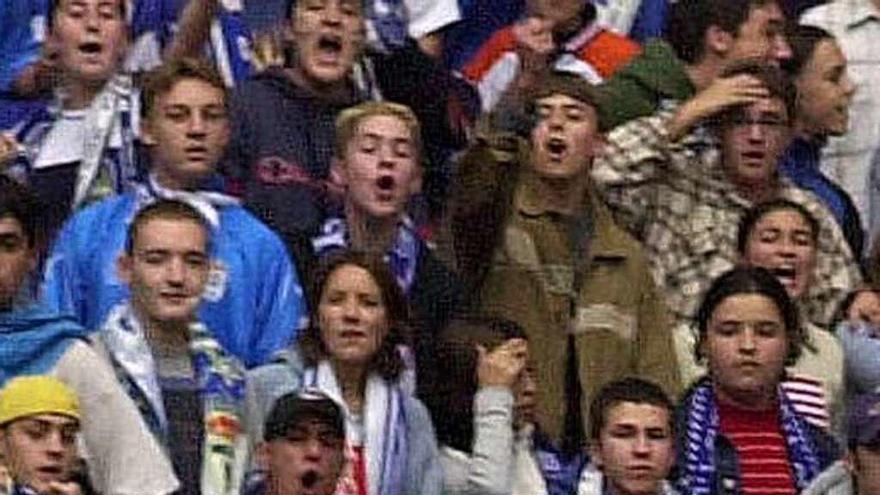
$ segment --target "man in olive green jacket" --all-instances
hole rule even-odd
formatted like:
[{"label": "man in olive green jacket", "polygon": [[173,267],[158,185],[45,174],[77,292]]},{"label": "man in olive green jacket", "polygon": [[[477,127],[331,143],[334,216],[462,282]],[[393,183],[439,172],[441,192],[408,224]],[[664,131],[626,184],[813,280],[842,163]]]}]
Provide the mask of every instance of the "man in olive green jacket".
[{"label": "man in olive green jacket", "polygon": [[730,63],[747,58],[756,58],[775,65],[791,56],[791,50],[785,37],[785,16],[777,0],[680,0],[671,6],[666,32],[665,40],[652,40],[645,45],[641,54],[620,70],[599,88],[600,102],[600,123],[603,130],[609,130],[633,119],[653,114],[671,100],[680,103],[690,99],[698,92],[707,88]]},{"label": "man in olive green jacket", "polygon": [[460,162],[451,209],[457,264],[478,308],[516,321],[526,329],[537,382],[539,428],[558,446],[569,452],[584,447],[584,432],[589,430],[587,410],[594,395],[603,384],[628,375],[640,375],[662,384],[673,395],[680,386],[666,310],[655,287],[640,245],[614,224],[609,213],[592,192],[588,173],[595,148],[600,144],[593,90],[574,76],[555,74],[546,76],[521,103],[511,96],[496,112],[492,132],[484,132]]}]

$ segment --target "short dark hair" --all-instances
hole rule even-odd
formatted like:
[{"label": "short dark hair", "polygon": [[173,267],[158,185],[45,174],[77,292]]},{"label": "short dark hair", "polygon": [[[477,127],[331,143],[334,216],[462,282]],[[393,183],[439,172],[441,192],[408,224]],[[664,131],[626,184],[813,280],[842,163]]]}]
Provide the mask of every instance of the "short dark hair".
[{"label": "short dark hair", "polygon": [[169,60],[160,65],[146,74],[142,88],[142,99],[141,115],[145,118],[149,118],[159,98],[170,91],[178,82],[184,79],[195,79],[203,82],[222,91],[224,103],[224,107],[228,107],[229,92],[221,76],[213,66],[205,60],[198,58],[182,57]]},{"label": "short dark hair", "polygon": [[38,198],[28,186],[22,184],[7,176],[0,174],[0,218],[9,217],[16,220],[20,225],[30,248],[41,246],[45,243],[47,233],[45,229],[46,221],[43,207]]},{"label": "short dark hair", "polygon": [[670,432],[674,431],[673,405],[671,399],[658,384],[636,377],[626,377],[608,383],[601,387],[591,403],[590,410],[590,439],[595,442],[600,438],[601,432],[607,423],[610,410],[618,404],[626,402],[640,404],[649,404],[667,410]]},{"label": "short dark hair", "polygon": [[[727,78],[739,75],[749,75],[759,80],[769,92],[769,97],[781,99],[786,109],[788,124],[793,121],[796,110],[796,89],[789,75],[781,69],[758,59],[749,58],[732,62],[722,71],[719,77]],[[727,122],[749,105],[741,105],[732,108],[718,116],[716,120],[721,125]]]},{"label": "short dark hair", "polygon": [[[48,30],[51,31],[54,27],[54,17],[63,0],[49,0],[49,4],[48,15],[46,19]],[[128,8],[129,10],[128,0],[119,0],[120,16],[121,14],[122,19],[128,23]]]},{"label": "short dark hair", "polygon": [[810,229],[811,238],[814,244],[817,244],[820,231],[820,224],[812,214],[801,204],[785,198],[778,198],[760,203],[752,207],[741,219],[738,227],[737,236],[737,245],[738,253],[743,257],[746,253],[746,249],[749,237],[756,225],[762,218],[771,213],[789,210],[794,211],[800,215],[808,225]]},{"label": "short dark hair", "polygon": [[742,24],[746,22],[753,8],[758,7],[771,3],[777,3],[777,0],[680,0],[672,4],[666,26],[665,38],[672,46],[678,57],[686,63],[692,64],[698,62],[705,53],[704,39],[707,31],[711,26],[716,26],[726,32],[737,35]]},{"label": "short dark hair", "polygon": [[477,313],[458,314],[451,320],[443,331],[434,354],[434,362],[443,363],[443,370],[428,370],[428,376],[419,376],[420,381],[424,380],[425,393],[419,394],[431,413],[436,435],[439,443],[463,452],[471,452],[474,432],[473,400],[479,386],[476,375],[479,356],[475,346],[480,345],[491,351],[508,340],[516,338],[526,339],[525,330],[514,321],[492,315]]},{"label": "short dark hair", "polygon": [[536,109],[538,100],[558,94],[568,96],[585,104],[595,109],[598,108],[598,99],[595,88],[582,77],[568,72],[554,71],[547,74],[539,76],[531,90],[526,94],[526,102],[527,108],[532,114]]},{"label": "short dark hair", "polygon": [[796,77],[812,57],[818,43],[824,40],[828,40],[835,41],[835,37],[829,32],[819,27],[807,25],[797,25],[793,27],[788,35],[788,41],[791,48],[792,56],[782,62],[782,68],[792,77]]},{"label": "short dark hair", "polygon": [[210,251],[212,231],[207,221],[202,214],[192,206],[182,201],[162,199],[148,205],[139,210],[135,215],[128,228],[125,245],[125,253],[129,256],[133,254],[136,238],[141,228],[148,222],[155,219],[180,220],[191,221],[201,226],[205,233],[206,243],[206,251]]},{"label": "short dark hair", "polygon": [[325,287],[333,273],[340,268],[347,265],[359,267],[370,274],[379,288],[388,324],[388,333],[368,369],[375,371],[386,380],[396,380],[405,367],[398,346],[409,344],[409,309],[407,301],[387,264],[381,257],[359,251],[346,250],[332,253],[320,260],[311,277],[312,287],[310,293],[310,325],[299,335],[298,342],[304,363],[312,367],[329,354],[321,337],[319,308]]},{"label": "short dark hair", "polygon": [[697,362],[702,361],[704,357],[700,351],[706,338],[710,321],[716,308],[731,296],[755,294],[764,296],[773,302],[781,314],[788,343],[788,354],[785,361],[786,366],[792,366],[801,355],[804,342],[804,335],[797,306],[790,298],[785,288],[771,272],[761,267],[739,266],[728,271],[716,278],[705,295],[695,317],[698,331],[697,340],[694,351]]}]

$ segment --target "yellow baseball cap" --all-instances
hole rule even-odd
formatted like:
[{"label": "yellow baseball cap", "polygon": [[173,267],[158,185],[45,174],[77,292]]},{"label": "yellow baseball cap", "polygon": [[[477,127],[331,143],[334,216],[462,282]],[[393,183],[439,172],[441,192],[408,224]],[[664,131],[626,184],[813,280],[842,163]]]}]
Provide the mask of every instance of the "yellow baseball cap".
[{"label": "yellow baseball cap", "polygon": [[66,385],[57,379],[49,376],[41,375],[17,377],[7,382],[0,392],[0,425],[4,425],[12,421],[25,417],[41,414],[58,414],[71,417],[77,420],[81,420],[79,402],[75,393]]}]

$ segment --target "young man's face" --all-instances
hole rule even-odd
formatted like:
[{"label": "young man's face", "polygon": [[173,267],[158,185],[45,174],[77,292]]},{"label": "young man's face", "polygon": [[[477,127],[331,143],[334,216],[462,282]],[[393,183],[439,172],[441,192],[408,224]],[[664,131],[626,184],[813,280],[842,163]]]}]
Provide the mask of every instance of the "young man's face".
[{"label": "young man's face", "polygon": [[801,128],[812,135],[821,136],[839,136],[847,132],[849,119],[849,107],[856,88],[847,73],[846,58],[836,42],[830,38],[817,42],[812,55],[794,81],[798,92],[798,113],[797,118]]},{"label": "young man's face", "polygon": [[355,132],[347,146],[344,159],[334,164],[336,175],[347,189],[347,200],[359,210],[374,218],[397,217],[403,213],[411,196],[420,191],[422,179],[420,166],[418,162],[418,152],[410,130],[404,122],[394,116],[379,115],[366,118],[359,123]]},{"label": "young man's face", "polygon": [[338,479],[344,466],[344,439],[339,437],[330,426],[315,420],[306,420],[289,431],[285,438],[278,438],[263,444],[260,449],[259,460],[267,474],[268,492],[273,495],[330,495],[334,493]]},{"label": "young man's face", "polygon": [[597,119],[595,109],[586,103],[563,94],[555,94],[537,101],[536,106],[538,121],[531,135],[532,154],[531,159],[532,168],[540,177],[554,179],[570,179],[584,173],[592,160],[597,141]]},{"label": "young man's face", "polygon": [[807,289],[815,261],[816,248],[811,225],[798,211],[790,209],[779,209],[766,214],[756,222],[746,241],[744,260],[749,265],[765,268],[773,272],[785,287],[790,297],[797,300]]},{"label": "young man's face", "polygon": [[674,460],[673,441],[670,426],[670,413],[666,408],[646,403],[622,402],[610,407],[605,424],[602,428],[597,444],[591,448],[596,463],[600,468],[617,495],[655,494],[660,492],[660,485],[667,476]]},{"label": "young man's face", "polygon": [[753,5],[745,22],[741,25],[733,40],[733,44],[727,60],[733,61],[751,58],[759,58],[768,63],[778,66],[781,61],[791,58],[792,54],[790,46],[785,36],[785,16],[779,5],[772,0],[762,5]]},{"label": "young man's face", "polygon": [[0,217],[0,311],[9,309],[20,290],[27,276],[36,266],[36,261],[34,253],[23,230],[20,222],[11,216]]},{"label": "young man's face", "polygon": [[224,91],[200,79],[189,78],[179,80],[167,93],[160,95],[142,127],[144,142],[151,146],[153,169],[162,185],[174,189],[180,189],[196,187],[215,170],[215,166],[222,156],[229,141],[230,131]]},{"label": "young man's face", "polygon": [[49,486],[54,483],[69,481],[77,459],[76,439],[79,428],[78,420],[65,416],[52,414],[41,414],[13,421],[0,431],[0,450],[7,465],[17,483],[29,486],[39,493],[55,493]]},{"label": "young man's face", "polygon": [[715,389],[720,399],[739,405],[751,405],[759,407],[772,397],[781,379],[788,350],[788,339],[781,313],[773,301],[762,294],[737,294],[728,297],[717,306],[710,318],[700,353],[706,357]]},{"label": "young man's face", "polygon": [[871,448],[863,446],[857,446],[854,455],[855,473],[858,490],[858,495],[874,495],[880,493],[880,448]]},{"label": "young man's face", "polygon": [[208,238],[204,226],[194,220],[165,218],[148,219],[140,226],[133,240],[133,251],[131,255],[123,255],[119,262],[119,277],[130,286],[132,303],[142,316],[153,322],[165,324],[188,323],[193,319],[207,279],[210,264],[207,249]]},{"label": "young man's face", "polygon": [[124,16],[123,0],[59,0],[59,4],[54,14],[54,25],[49,36],[49,43],[58,51],[58,61],[63,73],[74,79],[87,82],[99,82],[107,80],[120,68],[128,46],[128,30]]},{"label": "young man's face", "polygon": [[724,123],[722,134],[724,164],[728,175],[732,182],[741,187],[765,187],[773,180],[777,170],[778,161],[789,142],[789,122],[786,108],[780,98],[767,98],[736,111],[732,115],[729,121]]},{"label": "young man's face", "polygon": [[292,33],[297,55],[297,63],[302,75],[314,85],[328,85],[340,82],[350,73],[355,62],[361,51],[365,28],[361,0],[300,0],[294,8],[292,14]]}]

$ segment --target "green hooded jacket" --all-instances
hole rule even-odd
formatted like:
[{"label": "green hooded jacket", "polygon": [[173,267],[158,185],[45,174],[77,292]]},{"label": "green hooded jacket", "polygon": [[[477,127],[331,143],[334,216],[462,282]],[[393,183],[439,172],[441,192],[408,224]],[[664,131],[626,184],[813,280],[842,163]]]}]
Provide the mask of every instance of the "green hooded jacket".
[{"label": "green hooded jacket", "polygon": [[666,42],[659,40],[653,40],[646,43],[641,54],[613,75],[609,80],[599,87],[599,106],[600,126],[603,131],[607,131],[619,125],[639,117],[650,115],[656,112],[664,100],[685,101],[695,95],[695,89],[685,70],[685,65],[677,57],[672,47]]}]

